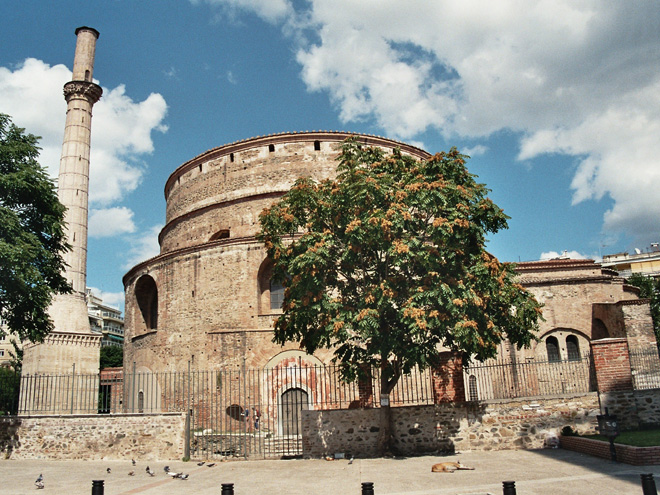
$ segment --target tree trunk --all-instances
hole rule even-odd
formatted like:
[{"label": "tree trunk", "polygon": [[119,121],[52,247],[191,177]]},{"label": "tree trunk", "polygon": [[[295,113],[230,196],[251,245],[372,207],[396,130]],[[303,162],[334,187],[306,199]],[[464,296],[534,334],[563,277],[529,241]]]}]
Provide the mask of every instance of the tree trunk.
[{"label": "tree trunk", "polygon": [[[379,417],[379,433],[377,447],[379,456],[392,456],[394,451],[393,447],[392,430],[392,413],[391,408],[389,405],[389,394],[385,395],[381,395],[381,403]],[[383,405],[383,398],[387,396],[387,405]]]}]

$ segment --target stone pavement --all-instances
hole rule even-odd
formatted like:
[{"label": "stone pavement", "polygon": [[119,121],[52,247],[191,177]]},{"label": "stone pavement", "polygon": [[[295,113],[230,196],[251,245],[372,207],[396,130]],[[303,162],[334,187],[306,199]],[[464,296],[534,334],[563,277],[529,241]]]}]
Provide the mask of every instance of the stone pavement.
[{"label": "stone pavement", "polygon": [[[104,495],[221,495],[221,483],[234,483],[235,495],[361,495],[361,482],[373,482],[375,495],[467,495],[502,494],[502,481],[515,480],[518,495],[555,495],[559,493],[575,495],[642,494],[640,473],[653,473],[660,488],[660,466],[637,467],[603,460],[569,451],[555,449],[551,450],[521,451],[471,452],[453,456],[430,456],[396,459],[355,459],[351,465],[345,460],[283,460],[219,462],[213,467],[197,466],[196,462],[166,461],[138,461],[134,468],[129,461],[56,461],[10,460],[0,461],[0,495],[90,495],[93,479],[105,479]],[[459,471],[455,473],[431,473],[430,468],[435,462],[459,461],[473,467],[475,471]],[[171,479],[162,471],[165,464],[175,471],[182,471],[191,475],[187,481]],[[44,476],[45,488],[38,491],[33,482],[41,472]],[[148,464],[157,474],[151,478],[144,472]],[[135,470],[135,476],[128,476],[130,470]],[[105,473],[110,466],[111,474]]]}]

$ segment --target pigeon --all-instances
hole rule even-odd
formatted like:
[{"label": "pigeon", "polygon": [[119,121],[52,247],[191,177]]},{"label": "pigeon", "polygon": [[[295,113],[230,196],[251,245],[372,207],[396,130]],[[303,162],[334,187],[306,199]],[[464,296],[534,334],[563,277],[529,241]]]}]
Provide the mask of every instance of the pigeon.
[{"label": "pigeon", "polygon": [[172,471],[169,471],[166,473],[174,479],[179,478],[181,475],[181,473],[177,473]]},{"label": "pigeon", "polygon": [[165,466],[163,469],[165,473],[168,473],[170,471],[170,467],[169,466]]},{"label": "pigeon", "polygon": [[111,472],[111,468],[108,467],[106,470],[106,471],[109,475]]},{"label": "pigeon", "polygon": [[43,481],[43,476],[41,473],[36,480],[35,483],[38,483]]},{"label": "pigeon", "polygon": [[188,479],[189,475],[190,474],[181,474],[179,477],[179,479],[186,480]]},{"label": "pigeon", "polygon": [[41,481],[35,481],[35,486],[36,484],[37,489],[43,489],[44,487],[44,483]]},{"label": "pigeon", "polygon": [[199,466],[203,466],[205,463],[205,461],[202,461],[196,464]]},{"label": "pigeon", "polygon": [[133,476],[135,475],[135,471],[131,470],[128,474],[129,476]]},{"label": "pigeon", "polygon": [[215,466],[215,463],[210,463],[212,464],[208,464],[207,467],[210,467],[208,468]]},{"label": "pigeon", "polygon": [[349,465],[353,463],[354,459],[355,458],[351,457],[348,462]]},{"label": "pigeon", "polygon": [[145,472],[146,470],[146,473],[153,477],[155,474],[156,473],[152,470],[151,470],[149,466],[147,466]]},{"label": "pigeon", "polygon": [[136,464],[136,462],[133,458],[132,460],[132,465],[135,466]]}]

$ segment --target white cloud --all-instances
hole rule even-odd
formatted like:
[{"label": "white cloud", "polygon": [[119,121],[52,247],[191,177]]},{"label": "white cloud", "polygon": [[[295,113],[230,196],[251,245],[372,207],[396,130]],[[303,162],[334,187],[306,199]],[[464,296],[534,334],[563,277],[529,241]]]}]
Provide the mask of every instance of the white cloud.
[{"label": "white cloud", "polygon": [[482,145],[476,145],[459,151],[471,157],[480,156],[478,155],[483,155],[487,153],[488,149],[486,146]]},{"label": "white cloud", "polygon": [[92,209],[89,216],[89,222],[88,235],[95,238],[108,237],[112,237],[121,234],[131,233],[135,232],[136,227],[133,221],[134,212],[126,207],[112,207],[114,208]]},{"label": "white cloud", "polygon": [[254,13],[266,21],[274,22],[282,19],[293,10],[287,0],[194,0],[190,0],[192,4],[206,3],[223,8],[224,13],[233,17],[237,16],[241,12],[250,12]]},{"label": "white cloud", "polygon": [[106,292],[94,287],[89,287],[93,295],[101,299],[106,305],[118,308],[123,311],[124,306],[125,296],[124,292]]},{"label": "white cloud", "polygon": [[570,251],[565,250],[561,254],[555,251],[543,252],[539,259],[541,260],[564,259],[593,259],[593,256],[585,255],[574,250]]},{"label": "white cloud", "polygon": [[160,250],[160,246],[158,240],[158,236],[163,226],[161,225],[155,225],[150,228],[138,236],[134,236],[128,239],[131,246],[124,264],[123,263],[123,268],[127,270],[138,264],[159,254]]},{"label": "white cloud", "polygon": [[[160,94],[152,94],[143,102],[135,102],[125,94],[125,87],[121,85],[113,89],[104,88],[104,96],[94,105],[94,119],[92,125],[92,140],[90,182],[90,203],[100,205],[107,205],[120,200],[139,185],[145,169],[140,157],[153,151],[151,136],[153,131],[165,132],[167,128],[162,123],[168,107]],[[39,161],[53,177],[57,177],[62,144],[66,106],[62,91],[63,85],[71,79],[71,72],[63,65],[50,66],[42,61],[30,58],[13,69],[0,67],[0,109],[12,117],[13,122],[31,133],[42,137],[40,144],[42,149]]]},{"label": "white cloud", "polygon": [[660,185],[660,117],[660,11],[655,2],[643,2],[586,0],[578,3],[570,0],[542,1],[501,0],[497,2],[466,1],[386,0],[355,2],[351,0],[312,0],[305,2],[258,0],[203,0],[233,11],[250,11],[279,26],[297,45],[297,59],[301,66],[301,75],[309,90],[327,92],[345,122],[371,120],[381,126],[388,135],[408,140],[431,128],[448,137],[485,137],[502,129],[521,133],[520,160],[531,159],[548,152],[575,155],[579,161],[572,185],[575,203],[609,197],[615,202],[604,218],[604,229],[639,237],[659,235],[660,202],[653,200]]}]

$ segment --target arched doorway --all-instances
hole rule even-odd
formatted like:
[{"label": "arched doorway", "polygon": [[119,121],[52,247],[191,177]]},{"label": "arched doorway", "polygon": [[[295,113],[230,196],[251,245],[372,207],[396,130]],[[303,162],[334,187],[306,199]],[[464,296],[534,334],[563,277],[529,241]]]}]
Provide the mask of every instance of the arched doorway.
[{"label": "arched doorway", "polygon": [[286,436],[293,435],[302,435],[301,421],[302,417],[301,411],[309,409],[309,397],[307,392],[301,388],[290,388],[283,392],[280,397],[279,413],[281,434]]}]

